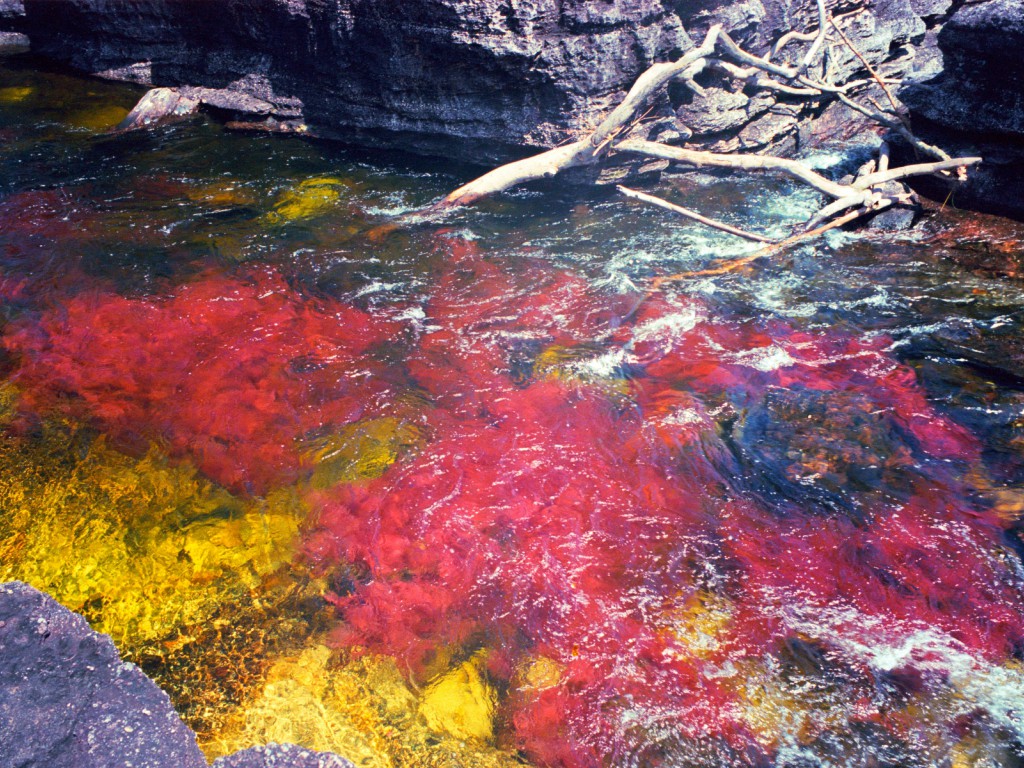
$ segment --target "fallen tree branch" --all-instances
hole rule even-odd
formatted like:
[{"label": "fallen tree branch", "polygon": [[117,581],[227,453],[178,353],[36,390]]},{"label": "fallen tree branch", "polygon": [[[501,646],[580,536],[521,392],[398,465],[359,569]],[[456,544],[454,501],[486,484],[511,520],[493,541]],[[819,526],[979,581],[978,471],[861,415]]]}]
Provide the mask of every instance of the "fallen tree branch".
[{"label": "fallen tree branch", "polygon": [[[719,230],[767,245],[760,251],[745,258],[746,263],[776,248],[786,247],[907,199],[904,193],[883,193],[876,189],[880,185],[918,175],[965,169],[981,161],[975,157],[955,158],[915,138],[903,121],[899,105],[887,83],[829,14],[825,0],[816,0],[819,28],[814,32],[789,32],[780,39],[766,58],[744,51],[719,24],[709,29],[700,45],[673,62],[654,64],[641,74],[620,103],[590,133],[567,144],[502,166],[460,187],[429,208],[406,217],[406,221],[432,220],[452,210],[530,181],[555,177],[566,169],[597,164],[609,156],[622,153],[653,157],[698,168],[714,167],[745,171],[759,170],[787,174],[832,199],[806,224],[805,231],[777,243],[653,196],[621,185],[618,190],[628,197],[664,208]],[[680,80],[695,93],[705,93],[694,77],[711,67],[744,85],[800,98],[835,98],[882,126],[898,132],[919,151],[938,157],[938,161],[890,169],[888,147],[885,143],[875,171],[865,167],[851,184],[835,182],[796,160],[763,155],[723,154],[689,149],[636,138],[621,140],[642,122],[645,107],[673,81]],[[829,30],[834,28],[871,77],[838,85],[830,82],[831,58],[827,56],[820,79],[807,74],[826,48]],[[865,106],[848,95],[853,89],[877,84],[891,101],[892,114],[873,102],[875,109]],[[796,65],[771,62],[786,45],[796,41],[811,43]]]},{"label": "fallen tree branch", "polygon": [[772,239],[753,233],[747,232],[726,223],[709,218],[687,208],[675,204],[658,197],[623,186],[618,184],[617,188],[619,192],[628,197],[648,203],[673,212],[708,226],[748,240],[765,243],[773,243]]},{"label": "fallen tree branch", "polygon": [[856,189],[866,189],[884,183],[920,175],[926,175],[949,170],[955,170],[972,166],[982,162],[982,157],[960,157],[929,163],[920,163],[892,169],[876,171],[857,180],[852,186]]},{"label": "fallen tree branch", "polygon": [[684,272],[655,278],[652,282],[654,288],[659,288],[666,283],[699,277],[714,276],[733,272],[759,259],[764,258],[799,243],[818,236],[849,223],[870,213],[877,212],[892,205],[893,201],[885,198],[877,207],[864,207],[850,212],[814,229],[810,229],[780,241],[772,243],[759,250],[745,256],[727,261],[708,269]]},{"label": "fallen tree branch", "polygon": [[811,46],[801,61],[797,69],[797,74],[801,75],[805,73],[816,58],[821,49],[826,37],[828,28],[828,16],[825,4],[825,0],[817,0],[819,30]]},{"label": "fallen tree branch", "polygon": [[692,150],[643,140],[629,140],[616,145],[616,151],[636,153],[682,163],[695,167],[715,167],[748,170],[771,170],[783,172],[798,179],[829,196],[835,198],[845,197],[854,192],[851,188],[828,179],[812,170],[802,163],[791,159],[757,155],[734,155]]}]

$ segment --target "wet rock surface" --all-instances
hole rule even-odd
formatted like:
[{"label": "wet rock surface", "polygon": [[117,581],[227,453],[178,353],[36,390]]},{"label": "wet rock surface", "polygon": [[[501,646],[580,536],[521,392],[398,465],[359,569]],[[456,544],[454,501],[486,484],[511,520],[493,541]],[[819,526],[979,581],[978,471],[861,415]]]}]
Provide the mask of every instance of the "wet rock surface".
[{"label": "wet rock surface", "polygon": [[[338,138],[356,145],[396,148],[490,164],[574,138],[614,105],[639,74],[653,62],[672,59],[695,44],[712,24],[721,23],[747,50],[764,55],[785,32],[816,27],[816,3],[749,0],[387,0],[227,0],[215,3],[145,0],[119,5],[95,0],[0,0],[0,30],[28,34],[35,52],[100,76],[154,86],[181,88],[240,127]],[[1013,170],[1022,159],[1024,7],[1016,0],[856,0],[828,4],[853,45],[830,45],[830,72],[837,82],[866,77],[860,54],[887,77],[904,82],[901,94],[912,108],[916,131],[959,154],[982,153],[987,162],[957,194],[957,204],[1024,216],[1024,184]],[[692,146],[714,150],[789,153],[827,140],[844,139],[863,129],[865,120],[846,108],[797,97],[741,91],[717,73],[698,75],[703,94],[680,86],[645,124],[652,134],[673,133]],[[949,196],[950,188],[924,183],[923,191],[939,200]]]},{"label": "wet rock surface", "polygon": [[271,744],[264,747],[254,747],[217,760],[213,764],[213,768],[355,768],[350,761],[333,754],[308,750],[292,745]]},{"label": "wet rock surface", "polygon": [[122,663],[110,639],[91,631],[84,619],[67,610],[47,596],[22,583],[14,582],[0,586],[0,766],[7,768],[36,766],[50,768],[98,768],[117,765],[156,766],[174,765],[183,768],[200,768],[206,765],[193,736],[171,707],[169,699],[134,665]]},{"label": "wet rock surface", "polygon": [[[344,0],[331,4],[306,0],[228,0],[216,3],[139,0],[130,7],[91,0],[25,0],[23,17],[6,25],[31,35],[34,51],[102,76],[159,86],[205,88],[204,102],[227,112],[257,114],[275,121],[303,119],[313,132],[359,143],[446,154],[454,144],[465,159],[487,162],[506,158],[532,146],[551,146],[582,130],[619,99],[640,73],[654,62],[672,59],[695,44],[712,24],[722,23],[745,47],[764,54],[785,31],[816,26],[814,0],[796,2],[629,0],[622,2],[583,0]],[[715,75],[701,76],[706,94],[679,93],[671,106],[678,114],[662,115],[710,146],[757,149],[782,142],[793,148],[799,127],[815,110],[798,99],[751,96],[715,87]],[[935,74],[927,56],[911,57],[928,28],[921,14],[940,13],[933,3],[898,0],[862,0],[835,10],[858,11],[847,30],[865,56],[889,62],[887,74],[898,77]],[[843,80],[861,68],[855,54],[837,46],[833,58],[834,75]]]},{"label": "wet rock surface", "polygon": [[[169,699],[137,666],[122,661],[109,637],[92,631],[84,619],[37,590],[21,582],[0,583],[0,768],[165,768],[205,768],[207,763],[196,744],[195,736],[173,709]],[[217,761],[218,768],[346,768],[352,764],[336,755],[315,752],[290,745],[272,745],[245,750]]]}]

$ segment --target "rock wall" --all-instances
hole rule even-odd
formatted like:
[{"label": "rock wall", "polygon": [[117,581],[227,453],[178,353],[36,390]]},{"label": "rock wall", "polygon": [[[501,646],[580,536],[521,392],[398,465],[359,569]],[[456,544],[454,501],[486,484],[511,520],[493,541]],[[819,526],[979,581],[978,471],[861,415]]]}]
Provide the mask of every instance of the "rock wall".
[{"label": "rock wall", "polygon": [[[132,0],[16,0],[25,7],[17,28],[30,36],[34,51],[92,73],[149,84],[221,89],[221,97],[209,101],[214,107],[270,117],[277,121],[301,120],[311,131],[361,144],[393,146],[446,155],[454,148],[465,158],[490,163],[531,147],[550,146],[572,135],[602,114],[650,63],[671,58],[692,46],[712,23],[722,23],[752,49],[764,52],[784,31],[815,24],[815,0],[348,0]],[[708,96],[694,100],[681,90],[676,97],[679,119],[710,138],[750,125],[735,145],[759,148],[795,131],[807,105],[723,94],[710,77]],[[875,61],[901,58],[924,38],[927,26],[910,0],[829,0],[844,12],[863,6],[854,28],[859,47]],[[836,63],[841,72],[857,69],[853,54],[839,52]],[[909,59],[897,67],[899,75],[910,73],[915,63]]]},{"label": "rock wall", "polygon": [[[152,85],[200,87],[206,104],[227,114],[369,146],[392,147],[490,164],[564,141],[595,122],[651,62],[673,58],[693,45],[713,23],[721,23],[749,50],[763,54],[784,32],[816,26],[815,0],[217,0],[0,0],[0,29],[27,33],[36,52],[94,74]],[[1001,132],[996,154],[1006,142],[1020,142],[1022,87],[1001,88],[1007,72],[1019,74],[1024,2],[1010,0],[826,0],[859,51],[885,75],[906,81],[905,93],[922,121],[949,130]],[[702,74],[703,95],[679,86],[645,129],[665,137],[719,150],[782,151],[856,133],[865,124],[838,103],[823,109],[814,101],[736,90],[712,74]],[[831,46],[831,68],[837,81],[866,75],[858,58],[847,46]],[[1005,173],[994,187],[977,184],[965,199],[1015,199],[1023,215],[1024,201],[998,191],[1009,178]],[[915,85],[932,81],[942,85],[915,91]]]},{"label": "rock wall", "polygon": [[941,72],[933,78],[904,87],[901,97],[913,111],[916,131],[925,138],[960,154],[979,154],[986,160],[972,175],[971,183],[957,191],[952,199],[953,204],[1024,219],[1024,3],[1020,0],[985,0],[973,3],[959,3],[936,36],[936,43],[944,62]]}]

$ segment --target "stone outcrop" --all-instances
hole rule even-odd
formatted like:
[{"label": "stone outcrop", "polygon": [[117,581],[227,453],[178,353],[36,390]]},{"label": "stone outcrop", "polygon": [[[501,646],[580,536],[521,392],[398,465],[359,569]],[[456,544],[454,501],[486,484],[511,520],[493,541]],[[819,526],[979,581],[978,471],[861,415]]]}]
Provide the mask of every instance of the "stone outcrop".
[{"label": "stone outcrop", "polygon": [[[24,14],[16,27],[30,36],[35,51],[89,72],[151,85],[204,88],[203,101],[221,110],[283,122],[302,121],[311,133],[367,144],[449,155],[454,148],[463,158],[488,163],[565,140],[607,110],[652,62],[678,57],[714,23],[723,23],[746,48],[763,53],[784,31],[816,24],[815,0],[354,0],[221,0],[215,3],[174,0],[135,0],[129,4],[86,0],[23,0]],[[786,139],[796,140],[798,124],[815,110],[805,103],[727,93],[712,87],[698,99],[681,88],[673,105],[683,126],[719,144],[755,149]],[[926,25],[910,0],[857,0],[864,8],[853,29],[860,49],[874,60],[905,59],[894,66],[897,76],[909,75],[915,63],[906,55],[926,33]],[[850,51],[836,51],[839,78],[860,66]],[[857,7],[843,2],[843,13]]]},{"label": "stone outcrop", "polygon": [[[722,23],[745,49],[763,54],[787,31],[816,26],[815,0],[219,0],[213,3],[172,0],[0,0],[0,29],[27,33],[36,52],[100,76],[180,89],[240,125],[324,136],[366,146],[390,147],[490,164],[569,140],[596,122],[651,62],[679,57],[715,23]],[[1006,140],[1019,141],[1022,87],[1003,88],[1008,73],[1019,72],[1022,4],[1017,0],[827,0],[855,47],[887,77],[902,80],[917,118],[939,126],[957,122],[1002,135],[995,146],[995,163]],[[865,125],[844,105],[745,90],[740,92],[711,72],[698,77],[703,94],[679,85],[645,128],[705,149],[785,152],[826,139],[847,138]],[[832,75],[837,82],[866,76],[858,56],[845,45],[831,46]],[[1010,180],[1008,174],[975,186],[964,197],[1010,199],[998,186]],[[918,92],[915,84],[937,82]]]},{"label": "stone outcrop", "polygon": [[939,76],[907,86],[900,96],[913,110],[917,132],[957,153],[965,151],[983,156],[986,162],[973,173],[971,184],[958,191],[954,199],[955,204],[1024,218],[1024,100],[1024,4],[1018,0],[986,0],[958,6],[935,37],[944,63]]},{"label": "stone outcrop", "polygon": [[[25,583],[0,583],[0,768],[194,768],[208,768],[191,730],[181,721],[167,697],[138,667],[122,661],[109,637],[92,631],[84,619]],[[272,745],[245,750],[215,762],[218,768],[352,768],[352,764],[338,756],[287,745]]]}]

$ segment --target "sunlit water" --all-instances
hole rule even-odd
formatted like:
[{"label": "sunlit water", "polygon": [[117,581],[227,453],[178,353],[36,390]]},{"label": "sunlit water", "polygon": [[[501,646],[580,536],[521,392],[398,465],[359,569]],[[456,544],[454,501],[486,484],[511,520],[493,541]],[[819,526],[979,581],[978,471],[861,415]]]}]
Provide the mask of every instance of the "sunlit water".
[{"label": "sunlit water", "polygon": [[[565,188],[513,193],[439,224],[389,232],[374,229],[454,188],[470,171],[291,138],[229,134],[207,118],[130,136],[106,136],[139,93],[36,69],[11,59],[0,71],[0,426],[0,579],[25,579],[85,616],[164,687],[211,757],[260,742],[287,741],[346,754],[360,765],[753,766],[1017,766],[1024,755],[1024,601],[1019,518],[1024,509],[1024,381],[1020,282],[998,269],[977,268],[925,236],[838,235],[736,273],[651,287],[653,279],[749,252],[748,245],[616,198]],[[779,236],[820,202],[787,182],[690,175],[664,181],[661,192],[707,213]],[[857,157],[818,156],[825,169]]]}]

